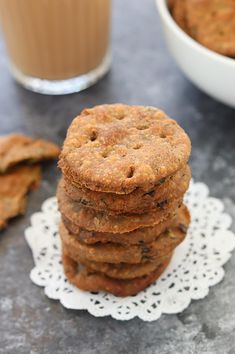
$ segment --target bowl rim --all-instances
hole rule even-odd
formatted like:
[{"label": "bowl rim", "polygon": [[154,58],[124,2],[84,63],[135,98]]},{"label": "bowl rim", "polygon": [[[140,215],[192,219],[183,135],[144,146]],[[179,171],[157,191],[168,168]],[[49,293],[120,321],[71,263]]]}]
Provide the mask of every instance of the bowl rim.
[{"label": "bowl rim", "polygon": [[184,31],[180,28],[171,15],[168,7],[166,3],[168,1],[166,0],[155,0],[156,6],[162,18],[176,35],[189,46],[193,49],[199,52],[203,55],[205,55],[221,63],[235,67],[235,59],[230,58],[223,55],[215,52],[205,47],[191,37]]}]

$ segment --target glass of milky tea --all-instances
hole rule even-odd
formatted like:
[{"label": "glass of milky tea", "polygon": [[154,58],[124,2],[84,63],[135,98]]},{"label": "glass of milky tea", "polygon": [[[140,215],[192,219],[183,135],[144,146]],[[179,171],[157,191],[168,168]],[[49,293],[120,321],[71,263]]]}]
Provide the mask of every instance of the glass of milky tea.
[{"label": "glass of milky tea", "polygon": [[26,88],[36,92],[47,94],[65,94],[80,91],[92,85],[107,72],[110,66],[109,36],[111,0],[0,0],[0,23],[10,60],[10,68],[14,78]]}]

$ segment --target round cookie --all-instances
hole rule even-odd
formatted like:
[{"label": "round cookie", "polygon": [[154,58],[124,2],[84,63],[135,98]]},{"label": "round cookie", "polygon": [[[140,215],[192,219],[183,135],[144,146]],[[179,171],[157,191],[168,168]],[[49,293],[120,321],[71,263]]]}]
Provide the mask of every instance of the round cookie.
[{"label": "round cookie", "polygon": [[98,210],[116,214],[127,213],[142,213],[153,209],[160,208],[164,205],[166,206],[169,201],[179,198],[187,191],[191,177],[191,172],[189,166],[185,166],[165,182],[146,192],[138,188],[130,194],[119,194],[109,193],[95,192],[86,188],[80,188],[69,182],[71,181],[64,179],[62,181],[62,187],[71,199],[80,203],[85,206]]},{"label": "round cookie", "polygon": [[128,194],[137,188],[148,191],[155,186],[163,178],[173,175],[187,163],[190,154],[191,146],[188,136],[180,126],[163,112],[154,107],[132,106],[118,104],[96,106],[91,109],[86,109],[77,117],[73,121],[68,131],[58,165],[67,179],[77,184],[95,191]]},{"label": "round cookie", "polygon": [[[76,257],[75,261],[79,262],[80,264],[93,271],[99,272],[104,274],[112,278],[117,279],[132,279],[146,275],[150,273],[156,269],[159,265],[172,255],[172,254],[160,257],[154,262],[148,262],[137,264],[120,263],[120,264],[105,263],[85,260],[86,259]],[[63,250],[69,257],[70,253],[67,246],[63,244]]]},{"label": "round cookie", "polygon": [[169,10],[172,11],[174,5],[176,0],[168,0],[167,3]]},{"label": "round cookie", "polygon": [[[72,233],[78,240],[87,244],[104,243],[111,242],[128,246],[135,244],[138,244],[143,242],[147,243],[153,241],[172,224],[176,216],[174,215],[159,223],[152,227],[140,228],[130,232],[124,233],[118,233],[98,232],[85,230],[80,228],[74,224],[69,221],[66,217],[62,217],[62,220],[65,226],[71,234]],[[183,206],[177,210],[179,210],[185,206]]]},{"label": "round cookie", "polygon": [[82,259],[89,261],[108,263],[125,263],[134,264],[151,261],[156,261],[160,258],[171,253],[185,238],[190,219],[188,210],[185,207],[185,213],[182,213],[179,217],[176,224],[162,234],[154,241],[150,243],[142,243],[138,245],[133,245],[130,247],[126,247],[119,244],[110,243],[90,245],[85,244],[77,240],[76,236],[70,234],[62,223],[60,226],[60,235],[63,243],[67,249],[68,255],[79,262]]},{"label": "round cookie", "polygon": [[81,228],[91,231],[114,233],[126,233],[142,227],[154,226],[155,225],[166,219],[175,212],[178,207],[182,205],[182,198],[171,202],[167,205],[166,209],[164,205],[161,209],[142,214],[126,214],[112,215],[89,208],[83,206],[77,202],[72,201],[66,194],[63,189],[61,183],[59,183],[57,191],[58,204],[62,217],[66,217],[70,223],[74,224]]},{"label": "round cookie", "polygon": [[80,270],[79,264],[70,257],[64,253],[62,258],[65,274],[70,282],[77,287],[82,290],[95,292],[102,291],[111,293],[116,296],[120,296],[122,297],[134,295],[143,290],[155,281],[164,271],[170,262],[170,258],[167,259],[159,266],[152,272],[147,275],[129,280],[115,279],[108,277],[101,273],[92,271],[85,268],[85,269]]},{"label": "round cookie", "polygon": [[188,32],[188,29],[186,15],[186,0],[173,0],[170,5],[169,7],[173,17],[178,25],[186,32]]},{"label": "round cookie", "polygon": [[235,57],[235,2],[232,0],[191,0],[186,2],[186,10],[187,22],[190,35],[203,45],[208,48],[223,55]]}]

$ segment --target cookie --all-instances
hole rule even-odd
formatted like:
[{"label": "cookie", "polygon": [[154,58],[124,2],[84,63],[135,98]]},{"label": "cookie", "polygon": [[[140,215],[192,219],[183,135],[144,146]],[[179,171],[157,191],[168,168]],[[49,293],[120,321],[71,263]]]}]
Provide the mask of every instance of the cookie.
[{"label": "cookie", "polygon": [[[164,261],[172,255],[172,254],[160,257],[154,262],[146,262],[138,264],[118,263],[112,264],[114,263],[105,263],[92,261],[88,261],[84,258],[80,257],[76,253],[75,261],[89,269],[97,272],[102,273],[112,278],[119,279],[131,279],[143,276],[148,274],[153,271]],[[72,258],[74,257],[69,250],[69,246],[68,248],[64,243],[63,245],[63,249],[65,253]]]},{"label": "cookie", "polygon": [[169,7],[173,17],[178,25],[186,32],[188,32],[188,28],[186,14],[186,0],[173,0]]},{"label": "cookie", "polygon": [[149,210],[158,208],[164,205],[166,206],[169,201],[179,198],[187,191],[191,177],[191,172],[189,166],[185,166],[169,179],[160,185],[146,192],[138,188],[130,194],[120,194],[96,192],[90,190],[86,188],[81,188],[70,183],[70,181],[63,178],[62,185],[66,193],[69,197],[85,206],[98,210],[116,214],[127,213],[143,213]]},{"label": "cookie", "polygon": [[191,147],[189,138],[182,128],[172,119],[163,112],[154,107],[132,106],[119,104],[97,106],[91,109],[85,109],[78,117],[74,119],[68,131],[60,157],[59,164],[63,174],[69,180],[77,184],[95,191],[123,194],[128,194],[138,188],[148,191],[153,188],[163,179],[174,174],[186,164],[189,158]]},{"label": "cookie", "polygon": [[182,213],[177,221],[177,223],[163,233],[154,241],[150,243],[140,243],[139,245],[125,246],[118,244],[110,243],[102,244],[88,245],[77,240],[76,236],[70,234],[63,224],[60,225],[60,234],[62,242],[67,248],[68,255],[79,262],[80,258],[89,261],[112,263],[126,263],[135,264],[150,261],[156,261],[160,258],[169,254],[183,241],[186,235],[190,219],[188,210],[185,207],[185,213]]},{"label": "cookie", "polygon": [[[152,242],[173,223],[173,221],[176,216],[174,214],[158,224],[152,227],[140,228],[130,232],[124,233],[110,233],[90,231],[77,227],[76,225],[70,222],[67,218],[63,216],[62,219],[63,223],[70,233],[74,234],[78,240],[83,242],[87,244],[104,243],[111,242],[124,245],[126,246],[130,246],[134,244],[138,244],[144,242]],[[184,207],[182,206],[179,210]]]},{"label": "cookie", "polygon": [[65,274],[69,281],[71,283],[77,287],[82,290],[95,292],[102,291],[111,293],[116,296],[124,297],[134,295],[143,290],[151,284],[157,279],[158,279],[167,267],[170,261],[170,258],[167,259],[152,272],[147,275],[129,280],[114,279],[105,275],[101,273],[92,271],[86,268],[82,269],[77,262],[63,252],[63,258],[62,258],[64,269]]},{"label": "cookie", "polygon": [[181,206],[182,202],[182,198],[171,202],[167,205],[167,209],[163,204],[162,208],[155,211],[142,214],[126,214],[112,215],[89,208],[83,206],[77,202],[72,201],[66,194],[63,189],[61,183],[59,183],[57,191],[58,204],[62,217],[66,217],[70,223],[87,230],[92,231],[114,233],[126,233],[142,227],[153,226],[166,219],[175,212],[177,208]]},{"label": "cookie", "polygon": [[232,0],[186,0],[186,13],[188,26],[190,35],[203,45],[208,48],[223,55],[235,57],[235,2]]},{"label": "cookie", "polygon": [[22,162],[34,163],[42,160],[53,159],[58,157],[60,150],[58,146],[45,140],[39,139],[35,140],[27,136],[20,134],[13,134],[9,135],[0,137],[0,173],[4,173],[12,167]]},{"label": "cookie", "polygon": [[41,171],[40,166],[35,165],[33,166],[22,166],[16,168],[10,172],[0,176],[0,229],[5,228],[9,219],[24,214],[26,206],[26,196],[29,190],[35,189],[39,184],[41,177]]},{"label": "cookie", "polygon": [[176,0],[168,0],[167,3],[169,10],[172,11],[174,5]]}]

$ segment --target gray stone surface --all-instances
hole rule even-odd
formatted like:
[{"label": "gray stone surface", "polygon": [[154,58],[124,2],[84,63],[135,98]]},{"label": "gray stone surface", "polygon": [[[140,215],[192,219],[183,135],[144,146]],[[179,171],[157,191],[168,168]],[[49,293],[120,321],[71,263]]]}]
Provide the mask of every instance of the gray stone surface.
[{"label": "gray stone surface", "polygon": [[[195,88],[179,71],[165,47],[158,17],[152,0],[115,0],[114,4],[113,19],[113,62],[112,69],[108,76],[96,85],[80,94],[61,97],[43,96],[26,91],[14,83],[6,67],[6,57],[2,42],[0,40],[0,134],[21,131],[37,137],[44,137],[62,144],[68,126],[73,117],[84,107],[107,102],[124,102],[132,104],[157,105],[177,119],[187,131],[192,139],[193,149],[191,164],[195,180],[202,180],[208,184],[213,195],[224,200],[228,211],[235,217],[235,111],[213,100]],[[27,215],[12,222],[9,228],[0,235],[0,353],[34,354],[69,353],[91,354],[134,353],[146,354],[165,353],[222,353],[231,354],[235,353],[234,333],[235,329],[235,270],[235,257],[231,259],[225,267],[226,275],[222,283],[212,288],[207,298],[194,302],[182,314],[169,316],[165,315],[157,322],[147,323],[137,319],[125,322],[119,322],[109,318],[96,318],[84,311],[69,311],[63,308],[59,302],[50,300],[44,295],[43,290],[32,284],[29,278],[29,272],[33,265],[31,254],[23,235],[25,227],[29,225],[30,214],[40,209],[43,200],[54,194],[56,186],[55,176],[60,177],[55,164],[45,164],[42,187],[30,196]]]}]

